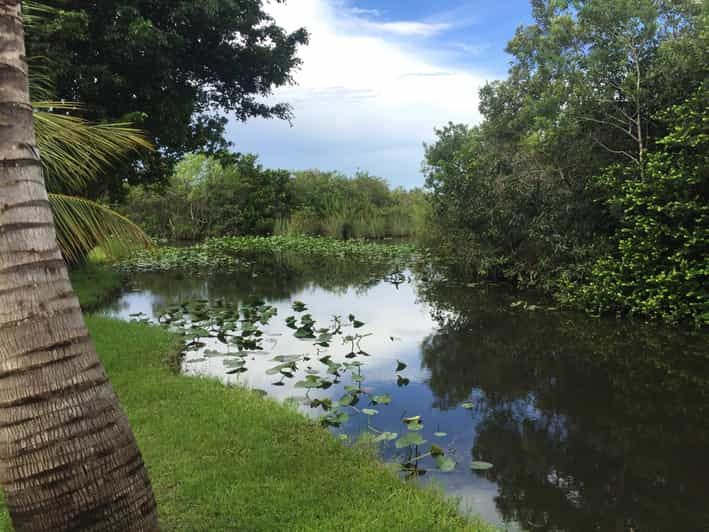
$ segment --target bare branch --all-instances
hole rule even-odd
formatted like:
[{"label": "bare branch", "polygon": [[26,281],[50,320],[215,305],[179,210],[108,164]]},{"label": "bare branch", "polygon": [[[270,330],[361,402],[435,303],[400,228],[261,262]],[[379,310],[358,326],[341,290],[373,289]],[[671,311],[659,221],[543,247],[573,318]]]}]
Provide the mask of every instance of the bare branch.
[{"label": "bare branch", "polygon": [[625,156],[626,157],[636,164],[640,165],[640,160],[629,152],[622,150],[616,150],[609,147],[602,142],[596,137],[592,135],[592,139],[605,150],[611,153]]},{"label": "bare branch", "polygon": [[631,131],[611,122],[590,117],[580,117],[580,120],[588,121],[612,127],[621,131],[630,137],[638,143],[638,139]]}]

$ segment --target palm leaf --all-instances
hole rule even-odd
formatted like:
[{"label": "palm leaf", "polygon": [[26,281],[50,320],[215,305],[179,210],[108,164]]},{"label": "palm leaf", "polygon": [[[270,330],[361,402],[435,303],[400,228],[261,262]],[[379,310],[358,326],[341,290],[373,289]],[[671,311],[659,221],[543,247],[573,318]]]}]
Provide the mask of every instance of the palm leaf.
[{"label": "palm leaf", "polygon": [[77,192],[82,190],[91,180],[133,153],[153,149],[152,145],[141,130],[133,128],[128,124],[92,124],[81,118],[58,113],[53,111],[75,111],[81,108],[78,104],[61,102],[40,102],[34,104],[35,109],[44,109],[34,112],[36,136],[49,189],[64,192]]},{"label": "palm leaf", "polygon": [[109,255],[114,244],[126,247],[134,247],[138,245],[145,247],[154,246],[153,242],[140,227],[107,206],[82,198],[58,194],[48,194],[54,215],[57,232],[57,241],[66,259],[72,262],[78,262],[97,246],[102,246]]},{"label": "palm leaf", "polygon": [[23,21],[26,27],[46,22],[46,20],[56,14],[56,8],[43,3],[29,0],[25,0],[23,3]]}]

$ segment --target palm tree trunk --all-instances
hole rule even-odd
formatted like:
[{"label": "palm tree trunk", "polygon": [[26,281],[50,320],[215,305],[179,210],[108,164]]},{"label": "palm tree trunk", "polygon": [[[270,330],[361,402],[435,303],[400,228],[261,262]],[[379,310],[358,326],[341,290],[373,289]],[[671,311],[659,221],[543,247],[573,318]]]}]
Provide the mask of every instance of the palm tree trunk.
[{"label": "palm tree trunk", "polygon": [[56,245],[55,229],[34,138],[32,110],[29,100],[20,0],[0,0],[0,481],[16,532],[99,531],[157,531],[156,507],[150,483],[136,442],[90,339],[62,257]]}]

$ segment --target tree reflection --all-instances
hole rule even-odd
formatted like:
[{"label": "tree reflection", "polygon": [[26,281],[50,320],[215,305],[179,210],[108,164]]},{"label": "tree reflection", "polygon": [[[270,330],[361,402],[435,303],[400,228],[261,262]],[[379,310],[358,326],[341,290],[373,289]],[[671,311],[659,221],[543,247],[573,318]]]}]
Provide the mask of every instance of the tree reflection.
[{"label": "tree reflection", "polygon": [[430,371],[430,385],[441,408],[451,407],[468,398],[474,389],[484,396],[476,411],[481,417],[471,457],[495,463],[495,468],[483,474],[498,483],[497,508],[506,519],[521,522],[531,530],[561,531],[622,530],[709,530],[709,511],[705,502],[709,487],[709,366],[705,334],[674,331],[628,322],[591,320],[582,316],[552,312],[510,312],[511,293],[453,288],[428,283],[419,287],[419,296],[432,307],[441,329],[422,343],[423,363]]},{"label": "tree reflection", "polygon": [[222,274],[218,272],[201,275],[180,272],[162,273],[144,273],[139,276],[141,287],[157,294],[168,294],[167,299],[158,301],[157,306],[193,299],[227,299],[233,301],[240,301],[257,298],[275,302],[289,300],[296,294],[308,289],[318,287],[336,294],[342,294],[353,288],[361,296],[381,282],[391,279],[399,283],[399,277],[395,275],[401,268],[397,261],[389,260],[364,262],[360,260],[344,260],[338,257],[308,256],[282,253],[243,255],[243,265],[238,271]]}]

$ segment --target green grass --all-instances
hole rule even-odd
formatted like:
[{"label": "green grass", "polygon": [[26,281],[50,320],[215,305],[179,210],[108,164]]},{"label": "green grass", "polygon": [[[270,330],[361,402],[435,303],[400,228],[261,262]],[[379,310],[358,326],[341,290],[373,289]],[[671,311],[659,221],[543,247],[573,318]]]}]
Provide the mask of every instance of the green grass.
[{"label": "green grass", "polygon": [[[438,493],[403,483],[377,460],[371,448],[345,446],[316,424],[290,408],[241,388],[229,388],[213,380],[183,377],[171,371],[168,363],[179,348],[178,340],[159,328],[89,316],[87,320],[102,360],[129,418],[148,466],[158,500],[163,531],[311,531],[418,531],[469,531],[490,530],[485,524],[459,516],[453,502],[444,500]],[[0,515],[1,530],[12,530],[4,510]]]},{"label": "green grass", "polygon": [[101,266],[88,264],[70,271],[70,277],[74,290],[80,301],[83,311],[92,311],[105,304],[118,292],[119,292],[124,284],[123,276],[117,272]]}]

